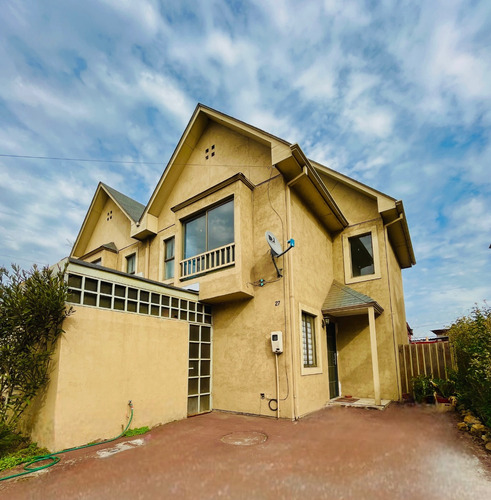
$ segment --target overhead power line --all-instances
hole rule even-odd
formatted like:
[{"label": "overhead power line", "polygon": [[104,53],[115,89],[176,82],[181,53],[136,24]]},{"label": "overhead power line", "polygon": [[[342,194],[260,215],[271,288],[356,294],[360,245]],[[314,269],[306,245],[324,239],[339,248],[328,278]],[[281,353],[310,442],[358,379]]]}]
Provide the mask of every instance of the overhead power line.
[{"label": "overhead power line", "polygon": [[38,156],[22,155],[4,154],[0,154],[0,157],[2,157],[28,159],[53,160],[60,161],[94,162],[107,163],[133,164],[159,165],[162,165],[162,162],[131,161],[117,160],[88,159],[84,158],[74,158],[56,157]]}]

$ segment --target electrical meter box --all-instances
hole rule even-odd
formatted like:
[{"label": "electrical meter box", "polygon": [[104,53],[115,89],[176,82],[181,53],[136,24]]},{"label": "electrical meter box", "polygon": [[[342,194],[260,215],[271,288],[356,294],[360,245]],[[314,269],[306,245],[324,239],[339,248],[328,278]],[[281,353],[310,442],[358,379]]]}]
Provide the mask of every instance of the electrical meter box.
[{"label": "electrical meter box", "polygon": [[271,332],[271,342],[272,352],[275,354],[279,354],[283,353],[283,339],[282,332],[280,331],[275,331]]}]

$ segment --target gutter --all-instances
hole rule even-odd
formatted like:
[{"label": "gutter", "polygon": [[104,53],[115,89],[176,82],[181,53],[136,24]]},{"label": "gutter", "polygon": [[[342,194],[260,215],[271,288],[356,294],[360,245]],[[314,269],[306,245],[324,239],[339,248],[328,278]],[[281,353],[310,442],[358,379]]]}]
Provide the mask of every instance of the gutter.
[{"label": "gutter", "polygon": [[[338,221],[345,229],[349,224],[347,220],[342,213],[335,201],[326,188],[322,180],[317,172],[303,152],[298,144],[293,144],[290,148],[292,152],[292,155],[301,168],[307,168],[307,175],[317,191],[329,207]],[[294,178],[291,182],[298,178]]]}]

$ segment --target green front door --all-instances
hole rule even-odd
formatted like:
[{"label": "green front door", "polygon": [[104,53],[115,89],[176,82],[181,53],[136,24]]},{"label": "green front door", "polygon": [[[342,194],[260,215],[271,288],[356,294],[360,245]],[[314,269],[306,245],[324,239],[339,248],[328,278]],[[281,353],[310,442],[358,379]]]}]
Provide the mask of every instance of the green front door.
[{"label": "green front door", "polygon": [[331,399],[339,396],[339,384],[337,364],[336,330],[335,324],[331,322],[327,326],[327,342],[328,364],[329,386],[330,397]]}]

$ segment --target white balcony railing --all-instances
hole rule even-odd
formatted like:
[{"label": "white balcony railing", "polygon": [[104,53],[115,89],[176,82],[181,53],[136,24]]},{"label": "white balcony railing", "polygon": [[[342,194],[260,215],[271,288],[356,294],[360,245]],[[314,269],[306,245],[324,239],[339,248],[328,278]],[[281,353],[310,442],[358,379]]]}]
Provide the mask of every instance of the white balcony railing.
[{"label": "white balcony railing", "polygon": [[191,257],[180,262],[181,272],[181,278],[188,278],[200,274],[233,265],[235,262],[235,243],[229,244],[195,256]]}]

